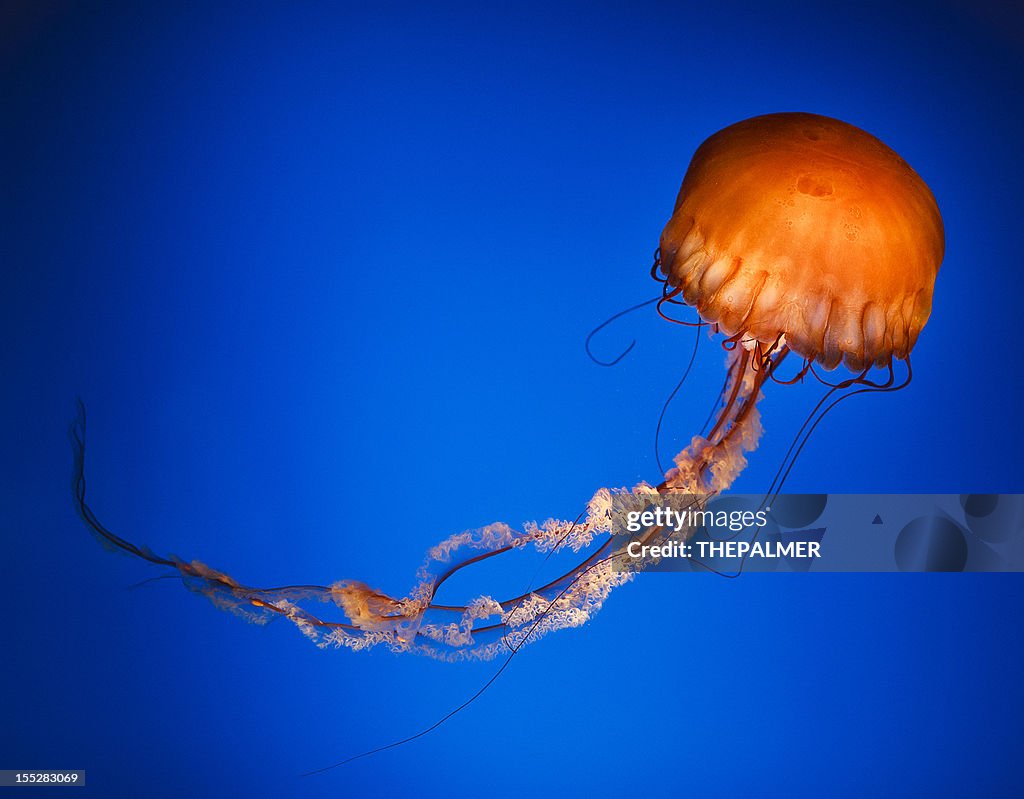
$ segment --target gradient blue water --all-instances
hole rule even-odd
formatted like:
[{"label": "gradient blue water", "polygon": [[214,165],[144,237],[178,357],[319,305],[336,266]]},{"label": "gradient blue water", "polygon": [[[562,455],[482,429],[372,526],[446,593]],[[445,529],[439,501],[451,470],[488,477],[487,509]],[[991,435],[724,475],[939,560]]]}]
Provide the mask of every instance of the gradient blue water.
[{"label": "gradient blue water", "polygon": [[[752,576],[735,582],[654,574],[618,591],[594,622],[529,648],[478,703],[425,740],[310,781],[296,774],[419,729],[477,690],[494,665],[444,665],[416,658],[318,651],[289,626],[249,627],[167,580],[127,590],[159,570],[103,551],[73,514],[66,429],[79,394],[89,406],[91,503],[109,527],[156,550],[200,559],[253,585],[357,578],[401,594],[426,548],[449,533],[492,521],[574,516],[595,487],[658,479],[651,442],[657,411],[687,358],[691,338],[646,313],[610,329],[595,345],[609,354],[635,336],[637,348],[617,369],[598,369],[583,356],[583,336],[611,313],[654,294],[646,269],[692,151],[710,133],[741,118],[784,109],[836,115],[875,133],[903,154],[935,190],[949,238],[932,317],[914,353],[915,381],[904,393],[849,402],[820,428],[788,484],[812,492],[1021,490],[1020,365],[1020,28],[967,6],[678,6],[651,4],[277,7],[247,3],[215,9],[36,6],[9,26],[4,53],[2,401],[3,605],[0,768],[87,768],[90,796],[549,795],[1010,795],[1022,787],[1021,580],[1010,576]],[[736,490],[763,489],[818,390],[774,387],[763,408],[767,435]],[[665,451],[676,451],[696,432],[721,382],[722,356],[706,346],[698,369],[666,421]]]}]

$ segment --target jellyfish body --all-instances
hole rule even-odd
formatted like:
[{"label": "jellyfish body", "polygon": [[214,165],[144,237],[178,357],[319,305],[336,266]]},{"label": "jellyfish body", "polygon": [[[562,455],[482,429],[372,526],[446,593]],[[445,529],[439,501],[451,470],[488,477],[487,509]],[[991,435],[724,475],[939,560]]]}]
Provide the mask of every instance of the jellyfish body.
[{"label": "jellyfish body", "polygon": [[[83,414],[76,430],[76,496],[82,517],[105,543],[155,563],[176,568],[187,585],[225,609],[256,622],[286,617],[319,645],[362,649],[382,644],[396,651],[421,653],[448,660],[491,657],[512,651],[552,630],[581,626],[598,610],[611,591],[635,573],[621,567],[625,546],[612,533],[615,497],[642,507],[668,492],[683,492],[699,503],[730,487],[762,433],[757,403],[766,384],[799,382],[819,365],[829,371],[843,363],[854,375],[831,386],[826,398],[838,390],[891,390],[894,360],[906,361],[930,313],[933,287],[944,249],[942,221],[935,201],[924,181],[894,152],[872,135],[839,120],[805,113],[784,113],[751,118],[714,134],[694,153],[651,271],[662,284],[659,311],[677,304],[696,308],[701,324],[723,334],[728,366],[721,407],[708,435],[694,437],[658,486],[598,490],[576,521],[552,520],[515,529],[501,523],[455,535],[430,550],[412,592],[398,599],[356,581],[266,589],[247,586],[199,562],[159,557],[105,529],[85,502]],[[480,596],[463,605],[440,603],[438,593],[449,577],[486,559],[528,547],[544,552],[588,550],[590,556],[558,578],[509,599]],[[779,367],[791,353],[803,359],[803,366],[789,380],[779,377]],[[889,380],[879,384],[867,375],[873,367],[888,368]],[[329,620],[316,601],[341,610],[344,620]],[[659,530],[644,532],[653,541]]]}]

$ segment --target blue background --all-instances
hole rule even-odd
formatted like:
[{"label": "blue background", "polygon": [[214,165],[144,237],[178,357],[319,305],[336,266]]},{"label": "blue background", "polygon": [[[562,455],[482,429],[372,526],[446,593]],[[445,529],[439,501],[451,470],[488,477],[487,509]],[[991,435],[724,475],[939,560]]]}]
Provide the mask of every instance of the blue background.
[{"label": "blue background", "polygon": [[[3,612],[0,768],[87,768],[90,796],[624,795],[1019,795],[1022,786],[1021,579],[1011,575],[753,575],[740,580],[650,574],[617,591],[592,623],[530,647],[477,703],[424,740],[312,780],[297,774],[420,729],[476,691],[496,664],[449,665],[386,653],[319,652],[286,623],[251,627],[166,580],[127,590],[160,570],[104,552],[73,513],[67,431],[79,394],[89,406],[89,500],[106,525],[157,552],[199,559],[252,585],[358,578],[398,595],[409,589],[424,550],[450,533],[494,521],[574,516],[596,487],[659,479],[651,442],[658,411],[691,351],[691,333],[641,312],[604,331],[594,348],[609,355],[635,337],[638,346],[616,369],[600,369],[584,357],[584,335],[613,312],[655,294],[646,270],[693,149],[709,134],[741,118],[786,109],[835,115],[873,132],[902,154],[931,185],[944,215],[948,243],[932,316],[914,351],[915,381],[904,393],[851,400],[819,427],[786,488],[822,492],[1021,491],[1020,342],[1021,25],[979,5],[449,4],[272,5],[249,3],[211,7],[26,4],[3,24],[2,402]],[[763,490],[821,387],[773,387],[762,408],[767,433],[735,490]],[[697,431],[722,381],[722,353],[703,345],[699,366],[667,417],[662,452],[673,454]],[[495,580],[526,582],[530,573],[495,571]]]}]

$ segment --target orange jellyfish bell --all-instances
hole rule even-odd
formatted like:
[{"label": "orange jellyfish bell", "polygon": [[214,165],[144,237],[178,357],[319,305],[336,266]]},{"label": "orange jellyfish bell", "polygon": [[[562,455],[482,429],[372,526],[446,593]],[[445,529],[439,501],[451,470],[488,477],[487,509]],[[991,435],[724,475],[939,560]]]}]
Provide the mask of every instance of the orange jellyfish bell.
[{"label": "orange jellyfish bell", "polygon": [[[843,362],[855,376],[833,385],[814,413],[837,391],[894,390],[893,359],[906,361],[907,383],[910,377],[909,355],[930,314],[934,282],[944,253],[943,225],[935,199],[921,177],[896,153],[873,136],[845,122],[808,113],[778,113],[741,121],[711,136],[697,150],[686,173],[671,217],[663,232],[653,274],[664,284],[659,313],[665,303],[694,305],[703,322],[726,334],[725,346],[730,352],[723,406],[708,437],[696,436],[689,447],[678,455],[661,488],[706,495],[728,488],[746,462],[743,453],[756,447],[761,430],[756,404],[767,381],[797,383],[818,364],[831,370]],[[780,380],[776,370],[791,351],[804,359],[804,366],[792,379]],[[877,382],[867,376],[873,366],[889,368],[889,381]]]},{"label": "orange jellyfish bell", "polygon": [[944,252],[943,224],[935,199],[921,177],[889,147],[861,129],[835,119],[807,113],[775,113],[733,124],[708,138],[695,153],[683,181],[672,216],[661,235],[661,269],[668,287],[696,307],[701,317],[731,336],[742,334],[766,344],[783,340],[798,355],[832,369],[842,362],[853,371],[907,357],[930,314],[933,286]]}]

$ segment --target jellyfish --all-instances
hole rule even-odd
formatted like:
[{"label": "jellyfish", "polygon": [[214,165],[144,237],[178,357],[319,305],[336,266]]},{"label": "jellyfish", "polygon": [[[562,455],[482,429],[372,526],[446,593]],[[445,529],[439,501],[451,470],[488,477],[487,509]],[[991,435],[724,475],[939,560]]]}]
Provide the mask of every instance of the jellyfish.
[{"label": "jellyfish", "polygon": [[[810,113],[778,113],[747,119],[713,134],[694,153],[650,270],[661,286],[656,310],[666,320],[707,329],[726,350],[726,376],[713,425],[707,433],[694,436],[659,483],[597,490],[580,516],[512,527],[502,522],[452,535],[429,550],[410,592],[397,598],[357,581],[264,588],[247,585],[197,560],[157,555],[107,529],[86,502],[84,407],[72,429],[76,460],[74,490],[79,513],[104,545],[176,571],[186,585],[222,608],[257,624],[284,617],[319,646],[362,650],[377,646],[449,660],[487,659],[512,652],[552,631],[581,626],[596,613],[613,590],[633,578],[639,569],[622,567],[627,555],[617,515],[674,492],[701,506],[731,486],[762,436],[758,403],[769,384],[782,386],[816,378],[828,389],[800,431],[769,491],[778,492],[802,445],[829,408],[854,393],[894,391],[911,382],[910,354],[930,314],[934,284],[944,251],[943,225],[936,201],[922,178],[887,145],[854,125]],[[444,600],[443,587],[455,573],[507,553],[529,549],[543,553],[578,552],[579,562],[558,577],[511,597],[478,596],[462,604]],[[694,309],[698,319],[689,322],[674,315],[679,307]],[[839,368],[848,374],[833,382],[825,374]],[[640,537],[652,541],[661,531],[650,527]],[[784,374],[784,361],[796,367]],[[906,374],[897,381],[897,364]]]}]

